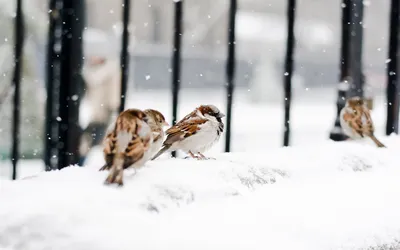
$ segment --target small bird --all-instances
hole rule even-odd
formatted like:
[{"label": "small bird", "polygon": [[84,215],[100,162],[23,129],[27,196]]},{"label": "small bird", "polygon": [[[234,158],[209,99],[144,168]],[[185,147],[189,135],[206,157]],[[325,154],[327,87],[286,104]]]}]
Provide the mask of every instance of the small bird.
[{"label": "small bird", "polygon": [[147,123],[150,127],[153,135],[153,140],[152,145],[150,149],[150,155],[153,156],[159,151],[161,147],[165,137],[165,133],[163,129],[164,126],[169,126],[168,122],[166,122],[165,118],[162,113],[156,110],[152,109],[147,109],[143,112],[147,115],[148,119]]},{"label": "small bird", "polygon": [[207,150],[211,148],[219,139],[224,129],[224,125],[221,119],[225,115],[219,111],[219,109],[213,105],[201,105],[173,126],[166,131],[167,137],[161,149],[152,159],[153,160],[168,151],[182,150],[189,154],[193,158],[200,160],[208,159],[202,154]]},{"label": "small bird", "polygon": [[115,183],[122,187],[123,184],[123,170],[129,167],[132,167],[136,169],[142,167],[151,157],[149,150],[152,144],[153,138],[150,127],[147,123],[148,119],[147,115],[142,111],[137,109],[127,109],[119,114],[115,123],[110,126],[103,142],[104,149],[103,152],[106,163],[100,170],[111,170],[105,181],[105,184],[110,184]]},{"label": "small bird", "polygon": [[345,107],[341,110],[340,115],[340,123],[343,130],[346,135],[352,139],[358,140],[366,136],[372,139],[378,147],[385,147],[374,135],[374,125],[370,113],[370,111],[365,104],[363,99],[359,97],[352,97],[347,100]]}]

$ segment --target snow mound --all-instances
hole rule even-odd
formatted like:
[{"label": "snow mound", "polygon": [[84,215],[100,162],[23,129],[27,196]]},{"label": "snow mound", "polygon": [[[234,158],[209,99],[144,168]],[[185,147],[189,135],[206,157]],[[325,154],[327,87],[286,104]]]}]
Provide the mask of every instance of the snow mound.
[{"label": "snow mound", "polygon": [[283,148],[266,152],[238,153],[214,155],[218,160],[201,161],[178,159],[162,159],[151,162],[136,172],[126,171],[124,180],[125,184],[122,188],[103,186],[107,173],[97,171],[102,163],[100,154],[84,168],[70,167],[60,171],[44,172],[36,176],[16,181],[2,181],[0,192],[0,249],[53,249],[64,250],[97,249],[175,249],[305,249],[309,250],[338,249],[384,249],[398,245],[400,237],[400,161],[399,151],[400,137],[392,136],[382,140],[389,148],[379,148],[352,142],[335,143],[331,142],[316,146]]}]

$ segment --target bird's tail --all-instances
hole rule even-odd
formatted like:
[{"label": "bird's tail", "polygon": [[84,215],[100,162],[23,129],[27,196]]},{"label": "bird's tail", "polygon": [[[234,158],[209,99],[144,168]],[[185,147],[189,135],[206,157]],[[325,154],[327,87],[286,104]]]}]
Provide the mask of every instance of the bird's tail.
[{"label": "bird's tail", "polygon": [[108,185],[111,184],[117,184],[118,186],[122,186],[123,184],[123,167],[124,161],[122,157],[116,157],[110,170],[109,173],[108,177],[106,179],[104,184]]},{"label": "bird's tail", "polygon": [[370,137],[374,142],[377,146],[378,147],[382,147],[386,148],[386,146],[382,143],[372,134],[371,136],[370,134]]},{"label": "bird's tail", "polygon": [[171,146],[169,145],[164,145],[158,152],[156,155],[151,158],[151,160],[154,160],[167,151],[168,151]]}]

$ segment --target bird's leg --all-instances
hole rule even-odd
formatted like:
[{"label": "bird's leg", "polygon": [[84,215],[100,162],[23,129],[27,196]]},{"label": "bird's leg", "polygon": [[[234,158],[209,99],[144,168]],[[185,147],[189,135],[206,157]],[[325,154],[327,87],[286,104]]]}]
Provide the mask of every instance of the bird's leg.
[{"label": "bird's leg", "polygon": [[123,170],[122,166],[118,166],[114,167],[114,165],[110,170],[109,174],[104,183],[104,184],[108,185],[112,184],[116,184],[119,186],[123,186]]},{"label": "bird's leg", "polygon": [[202,154],[203,153],[198,152],[198,154],[202,160],[206,160],[208,158]]},{"label": "bird's leg", "polygon": [[211,159],[215,160],[215,158],[207,157],[202,154],[203,153],[198,152],[198,156],[199,154],[202,160],[207,160]]},{"label": "bird's leg", "polygon": [[195,159],[199,160],[202,158],[198,156],[196,156],[190,151],[188,152],[191,157]]}]

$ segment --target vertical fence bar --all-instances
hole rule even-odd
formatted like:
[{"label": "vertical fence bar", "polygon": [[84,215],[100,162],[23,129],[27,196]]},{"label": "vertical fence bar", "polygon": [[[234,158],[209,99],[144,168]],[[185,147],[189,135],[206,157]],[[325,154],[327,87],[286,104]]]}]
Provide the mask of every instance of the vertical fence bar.
[{"label": "vertical fence bar", "polygon": [[293,60],[294,62],[294,56],[295,34],[294,28],[295,26],[295,16],[296,0],[288,0],[287,11],[287,32],[286,55],[285,62],[284,85],[284,90],[285,102],[284,111],[284,128],[285,126],[283,145],[288,147],[290,136],[290,110],[291,106],[292,86],[292,77],[294,65]]},{"label": "vertical fence bar", "polygon": [[235,38],[236,17],[237,7],[237,0],[230,0],[229,16],[228,25],[228,51],[226,65],[227,92],[227,105],[226,124],[227,122],[226,129],[225,152],[230,152],[231,148],[231,135],[232,113],[233,97],[234,91],[235,71],[236,67],[235,50],[236,41]]},{"label": "vertical fence bar", "polygon": [[58,146],[59,152],[58,157],[59,161],[58,165],[58,169],[60,169],[79,162],[79,139],[80,135],[79,118],[79,103],[76,101],[79,100],[79,89],[81,82],[82,56],[82,35],[83,25],[81,25],[81,18],[78,13],[83,7],[83,0],[69,1],[71,0],[63,0],[62,19],[63,19],[62,32],[61,68],[60,86],[59,93],[59,137]]},{"label": "vertical fence bar", "polygon": [[56,118],[58,114],[58,93],[55,89],[59,88],[60,66],[61,40],[61,23],[62,23],[60,11],[62,7],[62,2],[59,0],[50,0],[49,5],[49,24],[47,48],[46,63],[46,87],[47,93],[46,110],[45,133],[44,140],[45,138],[44,154],[45,170],[48,171],[57,169],[58,161],[58,151],[57,147],[58,133],[58,124]]},{"label": "vertical fence bar", "polygon": [[119,112],[121,112],[125,109],[125,105],[127,90],[127,85],[129,77],[129,56],[128,52],[129,40],[129,31],[128,29],[130,17],[130,0],[124,0],[123,3],[123,10],[122,8],[123,14],[123,23],[122,40],[120,60],[121,72],[121,90],[120,103]]},{"label": "vertical fence bar", "polygon": [[343,132],[340,123],[340,112],[345,105],[346,99],[346,94],[349,88],[349,84],[348,82],[350,75],[350,23],[351,7],[350,9],[351,1],[349,0],[343,0],[341,5],[342,9],[341,30],[341,45],[340,68],[340,75],[338,87],[338,93],[336,103],[337,110],[336,111],[336,117],[333,128],[330,133],[330,139],[334,141],[344,141],[347,137]]},{"label": "vertical fence bar", "polygon": [[363,33],[363,17],[364,7],[363,0],[351,0],[350,31],[351,36],[350,41],[350,54],[351,58],[350,63],[351,74],[349,90],[346,97],[352,97],[357,96],[362,97],[364,96],[363,85],[364,81],[363,80],[362,57]]},{"label": "vertical fence bar", "polygon": [[[183,0],[174,0],[174,12],[175,10],[174,19],[174,31],[173,42],[172,65],[172,125],[174,125],[177,121],[178,106],[180,86],[181,80],[181,43],[183,32],[182,26],[183,18]],[[176,157],[176,152],[171,152],[172,157]]]},{"label": "vertical fence bar", "polygon": [[390,135],[392,133],[398,133],[399,127],[399,109],[400,81],[399,77],[400,71],[400,30],[400,4],[399,0],[392,0],[391,3],[390,28],[389,53],[387,71],[387,112],[386,135]]},{"label": "vertical fence bar", "polygon": [[19,157],[20,124],[20,84],[22,68],[22,58],[24,39],[24,30],[22,4],[22,0],[17,0],[16,7],[16,13],[14,30],[15,30],[14,40],[15,44],[14,49],[14,64],[15,62],[13,77],[14,92],[13,105],[13,118],[12,127],[13,125],[12,134],[13,141],[12,148],[12,165],[13,169],[12,174],[12,178],[14,181],[17,177],[17,165]]}]

